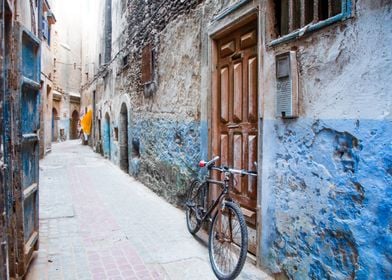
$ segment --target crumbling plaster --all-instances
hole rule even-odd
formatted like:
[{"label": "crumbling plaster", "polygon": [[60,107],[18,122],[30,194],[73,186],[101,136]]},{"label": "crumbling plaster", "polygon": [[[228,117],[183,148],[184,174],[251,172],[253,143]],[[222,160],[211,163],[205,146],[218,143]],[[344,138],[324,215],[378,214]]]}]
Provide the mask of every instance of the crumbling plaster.
[{"label": "crumbling plaster", "polygon": [[[273,48],[267,48],[263,55],[263,115],[262,226],[262,241],[260,245],[264,264],[275,272],[281,272],[289,278],[300,279],[308,278],[357,279],[385,279],[391,277],[391,214],[392,204],[390,199],[392,182],[391,168],[392,156],[391,140],[392,126],[391,110],[392,104],[390,80],[392,76],[391,59],[392,30],[390,24],[392,17],[391,5],[376,5],[371,1],[356,1],[354,17],[316,32],[304,38]],[[297,49],[300,83],[299,119],[283,120],[275,117],[276,88],[275,71],[275,54]],[[266,15],[267,22],[264,39],[268,43],[272,19]]]}]

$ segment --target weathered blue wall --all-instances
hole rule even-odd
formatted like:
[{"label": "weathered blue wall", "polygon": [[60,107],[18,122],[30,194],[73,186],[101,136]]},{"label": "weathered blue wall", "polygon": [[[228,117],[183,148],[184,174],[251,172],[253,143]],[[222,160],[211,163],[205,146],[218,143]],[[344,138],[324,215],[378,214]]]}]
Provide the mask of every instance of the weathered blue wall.
[{"label": "weathered blue wall", "polygon": [[392,124],[392,120],[302,120],[268,121],[264,124],[265,131],[272,134],[267,139],[276,139],[273,150],[265,154],[271,156],[264,161],[270,163],[267,169],[268,177],[262,186],[268,186],[270,192],[267,214],[263,219],[263,252],[270,268],[279,267],[292,279],[392,279]]},{"label": "weathered blue wall", "polygon": [[197,165],[200,159],[200,122],[196,121],[178,121],[158,118],[156,119],[146,119],[132,123],[130,138],[131,142],[139,142],[140,157],[137,157],[132,144],[131,145],[131,172],[138,177],[138,179],[147,185],[156,192],[163,196],[171,202],[180,204],[183,200],[186,190],[187,182],[200,171]]}]

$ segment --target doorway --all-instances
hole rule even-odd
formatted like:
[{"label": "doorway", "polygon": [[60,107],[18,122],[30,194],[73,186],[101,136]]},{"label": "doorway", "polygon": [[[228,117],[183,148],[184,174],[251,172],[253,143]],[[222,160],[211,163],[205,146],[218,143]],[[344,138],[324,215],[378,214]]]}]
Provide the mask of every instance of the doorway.
[{"label": "doorway", "polygon": [[108,113],[106,113],[105,116],[105,118],[103,130],[104,135],[103,144],[104,156],[109,159],[111,158],[111,132],[110,117]]},{"label": "doorway", "polygon": [[58,114],[56,108],[53,108],[52,111],[52,142],[57,142],[58,140]]},{"label": "doorway", "polygon": [[[211,155],[220,155],[220,164],[232,167],[236,169],[257,170],[255,163],[258,157],[258,55],[257,48],[258,42],[257,15],[252,15],[240,23],[230,27],[214,38],[213,45],[214,63],[217,67],[213,74],[213,83],[211,119]],[[256,227],[257,223],[257,178],[235,175],[232,183],[234,187],[231,191],[231,195],[240,205],[246,219],[249,231],[249,251],[256,255],[257,247]],[[221,174],[216,173],[214,178],[220,178]],[[211,194],[213,199],[216,195],[213,190]]]},{"label": "doorway", "polygon": [[128,136],[128,111],[127,107],[125,103],[123,103],[121,107],[120,113],[119,128],[119,135],[120,157],[120,168],[127,173],[129,172],[129,157]]},{"label": "doorway", "polygon": [[70,139],[78,139],[79,137],[78,132],[79,114],[77,110],[74,110],[72,114],[70,129]]}]

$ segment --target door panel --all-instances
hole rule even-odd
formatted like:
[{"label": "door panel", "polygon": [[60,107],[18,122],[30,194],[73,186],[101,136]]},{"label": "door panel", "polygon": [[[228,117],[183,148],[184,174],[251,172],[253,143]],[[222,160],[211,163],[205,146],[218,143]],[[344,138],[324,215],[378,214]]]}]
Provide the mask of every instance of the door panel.
[{"label": "door panel", "polygon": [[221,121],[224,122],[228,122],[229,118],[229,94],[228,96],[229,88],[229,72],[228,67],[225,67],[221,69],[221,86],[222,90],[221,99]]},{"label": "door panel", "polygon": [[[216,40],[217,48],[217,90],[216,95],[212,97],[212,155],[219,153],[220,163],[238,169],[256,170],[254,163],[257,159],[258,152],[257,148],[258,136],[258,67],[257,44],[257,22],[254,21],[235,30],[225,37]],[[257,178],[235,175],[233,181],[234,187],[231,192],[232,196],[241,206],[249,227],[256,228],[257,182]],[[254,253],[256,246],[250,245],[250,251]],[[215,178],[223,178],[221,174],[215,173]]]},{"label": "door panel", "polygon": [[248,64],[248,116],[248,120],[252,121],[253,122],[257,121],[257,100],[258,96],[257,91],[257,57],[253,57],[249,59]]},{"label": "door panel", "polygon": [[242,84],[243,80],[242,69],[242,62],[234,64],[234,76],[233,80],[234,86],[234,91],[233,96],[234,94],[233,111],[233,121],[236,122],[241,122],[242,118],[242,111],[243,93],[243,89]]},{"label": "door panel", "polygon": [[19,79],[19,90],[18,99],[15,103],[15,118],[20,124],[16,126],[17,144],[20,148],[20,154],[16,154],[16,164],[17,166],[15,174],[15,205],[17,221],[17,244],[18,276],[24,275],[31,260],[33,251],[38,248],[39,225],[38,216],[38,211],[39,161],[39,139],[38,135],[40,122],[39,117],[40,81],[40,41],[32,34],[17,23],[15,37],[17,38],[21,61],[19,63],[21,69]]}]

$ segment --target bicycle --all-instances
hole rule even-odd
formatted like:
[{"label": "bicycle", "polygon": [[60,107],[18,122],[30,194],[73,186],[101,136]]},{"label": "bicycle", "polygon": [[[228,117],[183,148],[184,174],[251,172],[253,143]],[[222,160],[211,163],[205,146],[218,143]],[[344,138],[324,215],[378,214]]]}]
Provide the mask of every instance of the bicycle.
[{"label": "bicycle", "polygon": [[[199,230],[204,222],[208,220],[212,222],[209,233],[209,240],[208,245],[210,262],[214,273],[219,280],[229,280],[234,279],[240,274],[245,262],[248,249],[248,234],[245,219],[239,206],[230,196],[229,188],[230,184],[230,179],[233,174],[239,174],[243,176],[257,176],[257,171],[237,170],[225,166],[217,167],[214,164],[219,160],[218,156],[207,162],[201,160],[198,166],[208,168],[208,173],[207,178],[202,182],[195,180],[191,183],[186,204],[186,216],[187,228],[192,235],[196,234]],[[207,195],[209,184],[220,185],[222,190],[217,199],[207,208]],[[211,174],[212,169],[224,173],[224,180],[220,181],[212,179]],[[213,219],[210,218],[213,213]]]}]

